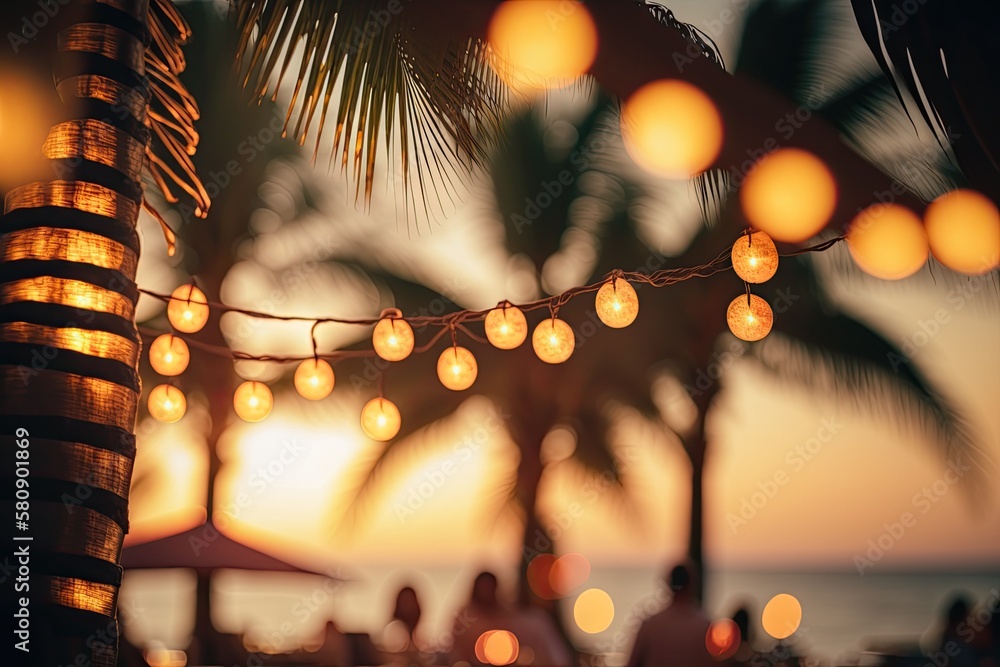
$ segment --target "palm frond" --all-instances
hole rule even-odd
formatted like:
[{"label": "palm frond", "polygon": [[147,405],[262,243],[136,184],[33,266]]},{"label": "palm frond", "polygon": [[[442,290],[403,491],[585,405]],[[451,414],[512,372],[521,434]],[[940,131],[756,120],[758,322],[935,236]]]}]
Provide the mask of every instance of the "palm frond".
[{"label": "palm frond", "polygon": [[[328,166],[337,165],[354,183],[356,201],[370,202],[382,144],[398,147],[398,172],[388,168],[386,179],[398,176],[402,184],[403,209],[408,217],[420,213],[431,218],[449,209],[472,167],[480,165],[499,140],[507,95],[506,86],[488,64],[483,43],[473,39],[446,44],[430,43],[417,32],[407,30],[406,12],[392,13],[376,0],[344,1],[239,0],[236,4],[240,40],[238,62],[245,84],[260,101],[269,94],[274,101],[287,76],[292,76],[291,91],[283,132],[303,145],[310,134],[314,136],[313,161],[317,159],[326,136],[333,134]],[[332,132],[326,130],[328,115],[333,122]]]}]

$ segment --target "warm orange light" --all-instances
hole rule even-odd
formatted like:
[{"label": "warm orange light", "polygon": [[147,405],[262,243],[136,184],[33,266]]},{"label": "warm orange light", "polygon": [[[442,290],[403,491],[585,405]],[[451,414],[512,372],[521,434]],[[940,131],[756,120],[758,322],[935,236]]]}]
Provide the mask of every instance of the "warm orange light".
[{"label": "warm orange light", "polygon": [[369,401],[364,407],[361,414],[361,423],[362,429],[367,436],[374,440],[381,441],[389,441],[398,433],[401,426],[401,418],[398,408],[390,401],[380,396]]},{"label": "warm orange light", "polygon": [[560,597],[553,589],[550,580],[552,568],[557,558],[552,554],[544,553],[536,556],[530,561],[527,567],[526,575],[527,581],[532,591],[539,597],[546,600]]},{"label": "warm orange light", "polygon": [[802,618],[802,609],[798,600],[792,595],[783,593],[773,597],[767,604],[762,613],[762,627],[772,637],[779,640],[789,637],[799,628]]},{"label": "warm orange light", "polygon": [[766,155],[747,176],[740,192],[741,205],[748,221],[756,228],[765,232],[772,238],[783,242],[796,243],[809,239],[821,230],[830,220],[837,204],[837,189],[835,180],[828,167],[816,156],[802,149],[785,148]]},{"label": "warm orange light", "polygon": [[260,382],[252,381],[247,381],[238,386],[234,394],[234,407],[238,416],[246,422],[259,422],[266,418],[270,413],[273,406],[273,395],[268,386]]},{"label": "warm orange light", "polygon": [[959,189],[940,196],[929,205],[925,213],[924,220],[931,251],[937,260],[953,270],[970,275],[984,274],[1000,265],[1000,213],[996,204],[983,195],[973,190]]},{"label": "warm orange light", "polygon": [[537,356],[546,363],[555,364],[565,362],[572,354],[575,347],[575,337],[572,328],[564,321],[554,318],[546,318],[535,328],[532,338],[532,345]]},{"label": "warm orange light", "polygon": [[488,28],[488,38],[491,51],[490,64],[511,87],[540,89],[565,86],[587,71],[596,57],[598,37],[594,21],[583,3],[570,3],[553,0],[522,0],[499,3]]},{"label": "warm orange light", "polygon": [[554,593],[560,597],[565,596],[586,583],[591,573],[591,565],[586,557],[578,553],[570,553],[557,558],[552,565],[549,576],[549,584]]},{"label": "warm orange light", "polygon": [[193,333],[202,329],[208,321],[210,312],[205,294],[193,284],[180,286],[173,291],[167,310],[168,319],[173,327],[179,331],[186,333]]},{"label": "warm orange light", "polygon": [[506,350],[513,349],[521,345],[527,337],[528,328],[526,319],[521,310],[514,306],[496,307],[485,316],[485,331],[488,341],[497,348]]},{"label": "warm orange light", "polygon": [[382,318],[375,326],[372,337],[374,350],[380,357],[388,361],[400,361],[406,358],[412,352],[414,345],[414,335],[412,329],[408,323],[396,316]]},{"label": "warm orange light", "polygon": [[500,666],[512,664],[517,658],[519,651],[519,644],[515,634],[505,630],[494,630],[482,634],[483,641],[482,648],[483,662],[492,665]]},{"label": "warm orange light", "polygon": [[468,349],[458,346],[453,346],[442,352],[438,360],[437,371],[439,379],[446,388],[456,391],[461,391],[469,388],[474,382],[478,373],[478,369],[475,357]]},{"label": "warm orange light", "polygon": [[773,314],[771,308],[764,299],[755,295],[740,295],[733,300],[727,309],[727,323],[732,333],[742,340],[751,342],[760,340],[769,334],[773,324]]},{"label": "warm orange light", "polygon": [[166,384],[155,386],[149,393],[147,404],[150,415],[159,422],[172,423],[181,419],[186,411],[186,398],[181,390]]},{"label": "warm orange light", "polygon": [[183,373],[189,365],[190,353],[187,345],[184,340],[171,334],[164,334],[157,337],[150,346],[149,353],[150,364],[154,371],[165,376],[175,376]]},{"label": "warm orange light", "polygon": [[335,386],[335,378],[333,370],[329,363],[322,359],[309,359],[301,362],[297,368],[294,377],[294,384],[297,391],[302,397],[311,400],[321,400],[329,396]]},{"label": "warm orange light", "polygon": [[715,659],[720,661],[729,659],[738,651],[741,641],[741,633],[736,623],[730,619],[725,618],[712,621],[706,634],[705,643],[708,653]]},{"label": "warm orange light", "polygon": [[633,322],[637,316],[639,308],[638,298],[635,290],[629,282],[623,279],[615,277],[600,288],[595,299],[596,312],[600,320],[606,325],[613,328],[624,328]]},{"label": "warm orange light", "polygon": [[757,284],[762,283],[773,277],[777,270],[779,259],[777,250],[775,245],[768,235],[763,232],[755,232],[741,237],[733,244],[731,257],[734,270],[740,278],[747,282]]},{"label": "warm orange light", "polygon": [[723,126],[721,117],[712,99],[697,87],[685,81],[671,79],[651,82],[638,90],[623,104],[621,116],[621,132],[626,150],[635,162],[652,173],[669,178],[686,178],[707,170],[718,157],[723,141]]},{"label": "warm orange light", "polygon": [[605,591],[595,588],[591,588],[580,594],[574,604],[573,614],[575,622],[580,629],[590,634],[595,634],[606,630],[611,624],[614,618],[614,605],[612,599]]},{"label": "warm orange light", "polygon": [[851,255],[860,268],[871,275],[886,280],[898,280],[914,274],[925,265],[929,254],[929,245],[925,230],[916,214],[901,205],[875,204],[862,211],[851,223],[847,231],[847,241]]}]

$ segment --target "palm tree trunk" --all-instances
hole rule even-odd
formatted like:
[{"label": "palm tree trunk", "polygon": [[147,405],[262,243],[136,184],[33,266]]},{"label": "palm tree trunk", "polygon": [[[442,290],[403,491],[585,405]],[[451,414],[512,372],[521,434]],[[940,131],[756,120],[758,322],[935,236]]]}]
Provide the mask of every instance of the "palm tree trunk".
[{"label": "palm tree trunk", "polygon": [[[57,88],[71,119],[53,126],[43,149],[55,173],[55,180],[24,185],[8,192],[0,248],[0,417],[5,455],[4,475],[13,475],[15,457],[27,462],[27,499],[17,496],[26,526],[17,530],[30,554],[30,592],[24,592],[31,620],[25,663],[114,666],[117,654],[116,606],[122,570],[118,564],[128,517],[127,499],[135,451],[134,425],[140,393],[137,365],[140,344],[134,317],[137,292],[134,282],[139,245],[135,227],[142,199],[140,177],[148,135],[144,122],[149,93],[143,76],[148,0],[125,0],[111,4],[90,0],[78,0],[65,11],[79,12],[59,35],[54,71]],[[7,478],[4,489],[14,489],[15,481]]]},{"label": "palm tree trunk", "polygon": [[708,446],[706,431],[707,416],[713,400],[718,390],[717,382],[697,396],[692,397],[698,409],[698,419],[692,432],[683,440],[691,465],[691,496],[689,525],[688,558],[698,571],[694,579],[696,599],[702,600],[704,593],[705,570],[704,547],[704,468]]}]

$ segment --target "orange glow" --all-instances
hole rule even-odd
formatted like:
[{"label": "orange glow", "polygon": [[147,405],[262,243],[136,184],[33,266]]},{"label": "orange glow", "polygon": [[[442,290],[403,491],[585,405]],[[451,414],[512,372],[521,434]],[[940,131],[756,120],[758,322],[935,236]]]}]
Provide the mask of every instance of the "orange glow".
[{"label": "orange glow", "polygon": [[738,625],[731,619],[723,618],[715,621],[711,624],[706,634],[705,642],[708,653],[717,660],[726,660],[734,656],[740,646],[741,634]]},{"label": "orange glow", "polygon": [[772,240],[764,232],[755,232],[738,239],[733,245],[731,257],[734,270],[740,278],[749,283],[757,284],[765,282],[774,276],[778,266],[779,258],[776,247]]},{"label": "orange glow", "polygon": [[762,627],[772,637],[776,639],[783,639],[789,637],[799,628],[802,618],[802,609],[798,600],[792,595],[783,593],[775,596],[768,602],[762,613]]},{"label": "orange glow", "polygon": [[801,149],[785,148],[766,155],[747,176],[740,193],[741,205],[748,221],[774,239],[785,242],[798,243],[811,238],[827,224],[834,212],[837,201],[837,186],[831,171],[819,158]]},{"label": "orange glow", "polygon": [[575,347],[575,336],[571,327],[564,321],[554,318],[546,318],[535,328],[532,338],[532,342],[535,353],[542,361],[552,364],[562,363],[571,356]]},{"label": "orange glow", "polygon": [[187,345],[184,340],[171,334],[164,334],[157,337],[150,346],[149,353],[150,364],[154,371],[165,376],[177,376],[184,372],[189,365],[190,353]]},{"label": "orange glow", "polygon": [[414,346],[414,335],[411,327],[406,321],[395,317],[384,317],[376,325],[373,331],[372,339],[375,352],[382,358],[388,361],[400,361],[409,356]]},{"label": "orange glow", "polygon": [[53,112],[53,101],[58,106],[57,100],[52,94],[50,81],[48,90],[30,76],[17,75],[12,72],[0,72],[0,163],[0,190],[7,190],[14,186],[28,181],[52,179],[51,169],[46,169],[48,162],[43,158],[42,147],[49,129],[57,120]]},{"label": "orange glow", "polygon": [[165,423],[171,423],[179,421],[185,414],[187,407],[186,399],[182,391],[169,385],[163,384],[153,388],[148,397],[147,405],[151,416],[158,421]]},{"label": "orange glow", "polygon": [[1000,265],[1000,213],[996,204],[983,195],[973,190],[959,189],[940,196],[929,205],[924,216],[924,220],[931,250],[936,259],[946,266],[956,271],[971,275],[984,274]]},{"label": "orange glow", "polygon": [[246,422],[259,422],[266,418],[270,413],[273,406],[273,395],[268,386],[260,382],[252,381],[245,381],[237,388],[234,394],[234,408],[238,416]]},{"label": "orange glow", "polygon": [[633,322],[637,316],[639,308],[638,298],[635,290],[628,281],[619,278],[615,278],[602,286],[597,293],[595,304],[597,315],[604,324],[613,328],[624,328]]},{"label": "orange glow", "polygon": [[597,29],[589,12],[582,3],[569,3],[552,0],[523,0],[516,2],[499,3],[488,28],[488,38],[491,51],[490,64],[511,87],[535,89],[563,87],[587,71],[596,57],[598,41]]},{"label": "orange glow", "polygon": [[767,336],[773,326],[773,314],[771,308],[764,299],[755,295],[740,295],[733,300],[727,309],[727,323],[732,333],[742,340],[751,342],[760,340]]},{"label": "orange glow", "polygon": [[522,344],[527,336],[528,329],[526,319],[521,310],[513,306],[495,308],[488,313],[485,319],[485,331],[488,341],[497,348],[506,350],[516,348]]},{"label": "orange glow", "polygon": [[484,658],[482,661],[488,664],[500,666],[511,664],[517,659],[519,651],[519,644],[515,634],[505,630],[497,630],[495,631],[488,631],[481,636],[483,640],[482,653]]},{"label": "orange glow", "polygon": [[186,333],[193,333],[202,329],[208,321],[210,312],[205,294],[193,284],[179,286],[173,292],[167,310],[168,319],[173,327],[179,331]]},{"label": "orange glow", "polygon": [[309,359],[300,363],[294,375],[294,384],[297,391],[302,397],[311,400],[321,400],[329,396],[335,386],[335,378],[333,370],[329,363],[321,359]]},{"label": "orange glow", "polygon": [[575,602],[573,612],[575,622],[580,629],[590,634],[594,634],[602,632],[610,626],[614,618],[614,605],[612,599],[604,590],[592,588],[582,592]]},{"label": "orange glow", "polygon": [[552,565],[549,576],[549,583],[552,590],[558,597],[565,596],[586,583],[591,573],[591,565],[586,557],[578,553],[570,553],[557,558]]},{"label": "orange glow", "polygon": [[920,270],[928,260],[929,248],[927,236],[919,218],[907,208],[897,205],[875,204],[861,212],[851,223],[847,232],[847,240],[851,255],[860,268],[870,275],[887,280],[898,280],[909,276]]},{"label": "orange glow", "polygon": [[719,155],[723,140],[723,125],[721,117],[712,99],[692,84],[678,80],[661,80],[647,84],[634,93],[623,105],[621,117],[621,132],[626,150],[636,163],[652,173],[669,178],[686,178],[704,171],[710,167]]},{"label": "orange glow", "polygon": [[478,373],[478,368],[475,356],[467,349],[457,345],[447,349],[440,355],[437,365],[437,373],[440,381],[446,388],[456,391],[461,391],[469,388],[474,383]]},{"label": "orange glow", "polygon": [[361,423],[362,429],[367,436],[374,440],[381,441],[391,440],[398,432],[401,426],[401,418],[398,408],[390,401],[381,397],[376,397],[367,403],[362,410],[361,417]]},{"label": "orange glow", "polygon": [[527,567],[527,581],[529,586],[536,595],[543,599],[554,599],[560,596],[555,593],[550,582],[551,572],[556,559],[553,554],[544,553],[536,556],[530,561]]}]

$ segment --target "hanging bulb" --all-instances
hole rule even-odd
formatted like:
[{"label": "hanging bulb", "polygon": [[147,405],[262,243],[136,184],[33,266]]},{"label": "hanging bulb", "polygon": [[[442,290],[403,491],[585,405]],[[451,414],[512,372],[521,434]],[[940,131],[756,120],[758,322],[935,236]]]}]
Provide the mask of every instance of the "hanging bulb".
[{"label": "hanging bulb", "polygon": [[528,328],[526,318],[520,309],[510,304],[492,309],[485,318],[485,331],[488,341],[497,348],[507,350],[516,348],[524,342],[527,336]]},{"label": "hanging bulb", "polygon": [[474,382],[478,373],[477,363],[475,357],[468,349],[456,345],[447,349],[440,355],[437,365],[437,371],[440,381],[446,388],[456,391],[461,391],[469,388]]},{"label": "hanging bulb", "polygon": [[609,282],[604,284],[599,290],[596,297],[596,312],[601,321],[608,326],[614,328],[624,328],[634,321],[638,313],[639,306],[636,292],[629,282],[621,278],[615,277]]},{"label": "hanging bulb", "polygon": [[294,375],[294,384],[297,391],[302,397],[311,400],[321,400],[329,396],[334,387],[335,381],[334,373],[330,364],[323,359],[305,359],[298,366]]},{"label": "hanging bulb", "polygon": [[987,197],[973,190],[959,189],[940,196],[929,205],[923,217],[932,253],[939,262],[956,271],[971,275],[979,275],[990,271],[1000,265],[1000,213],[997,206]]},{"label": "hanging bulb", "polygon": [[401,426],[401,418],[398,408],[390,401],[381,397],[376,397],[368,402],[364,407],[361,414],[361,424],[363,432],[371,439],[384,442],[392,439],[398,433]]},{"label": "hanging bulb", "polygon": [[182,391],[170,385],[162,384],[153,388],[149,394],[147,404],[150,415],[158,421],[165,423],[172,423],[181,419],[186,411],[186,399]]},{"label": "hanging bulb", "polygon": [[551,317],[544,320],[535,328],[532,338],[532,344],[537,356],[546,363],[555,364],[564,362],[571,356],[575,346],[575,337],[572,328],[564,321]]},{"label": "hanging bulb", "polygon": [[926,232],[917,215],[904,206],[892,204],[875,204],[865,209],[855,217],[848,228],[846,236],[850,253],[856,264],[869,275],[885,280],[898,280],[914,274],[924,266],[929,256],[929,246]]},{"label": "hanging bulb", "polygon": [[376,354],[387,361],[400,361],[406,358],[412,352],[414,345],[414,335],[411,327],[405,320],[401,319],[401,313],[396,309],[388,309],[382,313],[382,318],[375,326],[372,337],[373,345]]},{"label": "hanging bulb", "polygon": [[757,341],[767,336],[773,326],[773,314],[771,308],[764,299],[755,295],[740,295],[732,301],[727,310],[727,320],[730,329],[735,336],[745,341]]},{"label": "hanging bulb", "polygon": [[238,416],[246,422],[258,422],[264,419],[270,414],[273,404],[273,396],[268,386],[260,382],[252,381],[247,381],[238,386],[234,394],[234,407]]},{"label": "hanging bulb", "polygon": [[168,320],[175,329],[184,333],[194,333],[202,329],[208,321],[210,312],[205,294],[198,288],[192,284],[179,286],[173,292],[167,308]]},{"label": "hanging bulb", "polygon": [[154,371],[165,376],[177,376],[184,372],[189,365],[190,353],[187,345],[184,340],[171,334],[164,334],[157,337],[149,347],[149,358],[150,364]]},{"label": "hanging bulb", "polygon": [[779,258],[775,245],[769,236],[763,232],[754,232],[740,237],[733,245],[731,256],[733,267],[738,276],[746,282],[756,284],[765,282],[774,276],[777,270]]}]

